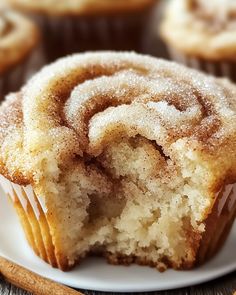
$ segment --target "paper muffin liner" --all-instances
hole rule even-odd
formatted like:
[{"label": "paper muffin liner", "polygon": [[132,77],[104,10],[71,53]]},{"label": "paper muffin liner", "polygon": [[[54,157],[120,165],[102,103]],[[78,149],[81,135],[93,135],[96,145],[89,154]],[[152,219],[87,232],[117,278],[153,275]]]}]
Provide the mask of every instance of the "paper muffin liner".
[{"label": "paper muffin liner", "polygon": [[[42,198],[38,198],[30,185],[26,186],[22,186],[11,182],[4,177],[0,175],[0,184],[4,191],[11,201],[17,213],[29,244],[37,255],[54,267],[60,267],[60,262],[57,257],[50,231],[50,226],[47,217],[47,208]],[[206,229],[203,235],[196,259],[196,263],[199,264],[204,262],[216,254],[224,243],[227,238],[236,216],[236,183],[227,185],[218,193],[216,202],[211,213],[205,223]]]},{"label": "paper muffin liner", "polygon": [[3,73],[0,77],[0,100],[3,100],[4,96],[11,92],[14,92],[20,90],[20,89],[31,76],[33,74],[39,70],[45,63],[45,61],[42,49],[43,48],[37,47],[21,62],[15,66],[11,67],[12,68],[5,73]]},{"label": "paper muffin liner", "polygon": [[179,63],[183,64],[187,66],[207,73],[214,76],[219,77],[224,77],[228,78],[232,81],[236,82],[236,62],[232,61],[209,61],[202,59],[188,56],[168,46],[168,50],[170,58],[175,61]]},{"label": "paper muffin liner", "polygon": [[220,249],[223,245],[229,234],[233,224],[236,217],[236,184],[228,184],[217,194],[217,198],[211,213],[205,222],[205,231],[203,235],[197,257],[197,263],[200,264],[213,257]]},{"label": "paper muffin liner", "polygon": [[44,48],[48,61],[52,61],[59,57],[78,52],[101,50],[131,50],[139,52],[142,52],[144,47],[144,36],[148,26],[149,15],[151,14],[152,10],[151,8],[138,13],[128,13],[123,15],[97,16],[84,17],[80,16],[57,16],[35,15],[30,15],[33,20],[42,28],[44,39]]},{"label": "paper muffin liner", "polygon": [[16,211],[24,231],[26,237],[29,244],[36,254],[45,261],[50,264],[54,267],[59,267],[58,265],[54,247],[46,214],[47,210],[42,198],[37,198],[31,185],[25,186],[21,186],[13,183],[8,180],[2,176],[0,176],[0,184],[4,192],[8,196]]}]

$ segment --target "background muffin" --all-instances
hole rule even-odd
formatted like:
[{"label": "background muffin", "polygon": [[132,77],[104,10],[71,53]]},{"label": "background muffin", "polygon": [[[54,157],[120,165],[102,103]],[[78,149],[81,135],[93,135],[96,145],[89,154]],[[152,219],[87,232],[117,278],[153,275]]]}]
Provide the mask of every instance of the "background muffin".
[{"label": "background muffin", "polygon": [[161,271],[167,268],[188,269],[212,256],[223,243],[235,218],[236,208],[236,86],[227,81],[213,78],[176,64],[137,54],[104,52],[70,56],[46,67],[28,82],[21,92],[10,95],[0,108],[0,182],[16,208],[30,244],[37,254],[52,265],[65,270],[73,266],[90,253],[106,256],[110,262],[128,264],[134,262],[156,267]]},{"label": "background muffin", "polygon": [[131,50],[142,51],[143,46],[142,42],[149,16],[154,6],[159,0],[117,0],[113,1],[107,0],[74,0],[66,1],[44,0],[40,1],[28,0],[7,0],[12,6],[26,12],[34,18],[41,27],[44,33],[44,39],[45,50],[49,61],[53,60],[58,57],[67,55],[71,53],[92,50],[108,49],[113,50]]},{"label": "background muffin", "polygon": [[168,47],[171,57],[175,60],[195,68],[200,69],[217,76],[227,76],[236,82],[236,5],[235,1],[226,0],[222,1],[216,0],[207,1],[201,0],[170,0],[166,8],[161,26],[160,32],[163,39]]},{"label": "background muffin", "polygon": [[34,24],[29,20],[17,13],[2,7],[0,7],[0,98],[2,99],[5,94],[9,92],[18,90],[25,80],[28,72],[30,69],[34,61],[36,52],[36,48],[39,43],[39,34],[38,30]]}]

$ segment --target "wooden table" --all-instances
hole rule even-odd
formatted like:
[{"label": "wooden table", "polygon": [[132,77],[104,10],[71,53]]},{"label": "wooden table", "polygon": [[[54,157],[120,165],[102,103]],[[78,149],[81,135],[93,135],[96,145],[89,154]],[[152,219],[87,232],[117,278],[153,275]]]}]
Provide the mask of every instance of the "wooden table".
[{"label": "wooden table", "polygon": [[[192,287],[175,290],[171,291],[159,292],[150,293],[150,294],[163,295],[183,295],[181,294],[188,295],[232,295],[234,290],[236,292],[236,272],[208,283]],[[28,295],[30,294],[13,286],[7,283],[0,279],[0,295]],[[84,293],[88,295],[104,295],[109,293],[86,291],[80,290]],[[114,295],[116,293],[110,293]],[[146,293],[141,293],[144,294]]]}]

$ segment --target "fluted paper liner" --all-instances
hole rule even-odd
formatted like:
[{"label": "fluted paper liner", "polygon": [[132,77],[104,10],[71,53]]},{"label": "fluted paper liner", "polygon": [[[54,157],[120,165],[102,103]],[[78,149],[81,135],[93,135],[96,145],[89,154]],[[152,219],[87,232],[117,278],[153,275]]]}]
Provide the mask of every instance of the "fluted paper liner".
[{"label": "fluted paper liner", "polygon": [[57,263],[53,244],[49,226],[46,214],[47,210],[45,205],[40,198],[37,198],[33,190],[32,186],[21,186],[13,183],[9,181],[5,178],[1,176],[0,179],[0,183],[4,191],[11,201],[19,217],[20,221],[25,233],[28,242],[38,256],[53,266],[57,268]]},{"label": "fluted paper liner", "polygon": [[97,50],[130,50],[140,52],[144,51],[144,39],[151,10],[150,8],[138,13],[136,12],[122,15],[104,16],[80,17],[55,16],[37,15],[31,14],[32,19],[41,26],[44,38],[44,47],[46,56],[50,62],[55,59],[72,53],[79,52]]},{"label": "fluted paper liner", "polygon": [[168,50],[170,58],[175,61],[179,63],[183,64],[187,66],[207,73],[214,76],[219,77],[223,77],[228,78],[232,81],[236,82],[236,62],[232,61],[210,61],[191,56],[186,55],[171,47],[168,47]]}]

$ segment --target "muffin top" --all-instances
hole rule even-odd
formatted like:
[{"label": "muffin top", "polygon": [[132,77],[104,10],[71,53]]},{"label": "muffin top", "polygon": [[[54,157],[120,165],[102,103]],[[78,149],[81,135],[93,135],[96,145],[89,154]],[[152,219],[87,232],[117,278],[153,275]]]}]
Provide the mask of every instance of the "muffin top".
[{"label": "muffin top", "polygon": [[220,60],[227,61],[236,60],[236,2],[233,0],[213,0],[209,1],[199,0],[171,0],[167,5],[161,26],[160,32],[165,41],[172,47],[188,55],[209,60]]},{"label": "muffin top", "polygon": [[32,0],[8,0],[6,1],[14,6],[14,7],[25,10],[29,12],[34,12],[52,15],[61,15],[65,14],[78,15],[93,15],[105,13],[112,13],[133,11],[145,9],[146,8],[158,1],[159,0],[59,0],[42,0],[38,1]]},{"label": "muffin top", "polygon": [[0,7],[0,74],[2,74],[9,69],[14,66],[21,62],[32,50],[36,45],[38,43],[39,35],[38,31],[35,25],[30,21],[24,17],[17,13],[2,7]]},{"label": "muffin top", "polygon": [[66,167],[71,163],[75,164],[83,159],[96,159],[111,142],[118,141],[126,138],[140,136],[162,148],[165,154],[175,161],[180,161],[183,157],[188,160],[191,167],[191,161],[199,161],[201,169],[207,167],[214,172],[213,182],[219,178],[236,181],[236,87],[226,80],[217,79],[173,63],[146,56],[129,53],[100,52],[74,55],[60,60],[46,67],[33,77],[20,92],[9,96],[0,108],[0,173],[10,180],[19,184],[33,184],[43,177],[56,177],[60,175],[59,168]]}]

